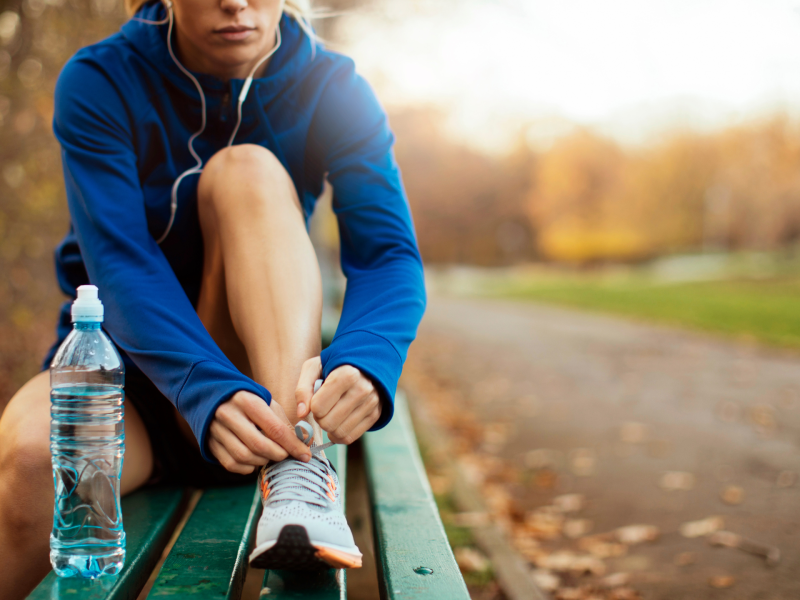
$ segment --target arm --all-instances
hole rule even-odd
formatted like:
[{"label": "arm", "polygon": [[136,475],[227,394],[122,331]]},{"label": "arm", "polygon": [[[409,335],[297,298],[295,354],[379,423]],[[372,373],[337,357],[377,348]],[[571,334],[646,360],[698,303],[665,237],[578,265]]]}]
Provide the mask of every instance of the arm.
[{"label": "arm", "polygon": [[[382,410],[371,430],[385,426],[392,417],[394,395],[408,348],[413,339],[425,308],[425,296],[423,270],[408,205],[392,150],[393,138],[384,112],[367,83],[356,73],[349,58],[333,75],[321,97],[311,132],[312,150],[321,157],[334,191],[334,207],[340,230],[342,268],[347,280],[347,284],[342,314],[333,342],[321,355],[323,377],[327,378],[334,371],[346,365],[354,366],[371,381],[381,400]],[[324,384],[319,393],[320,401],[326,401]]]},{"label": "arm", "polygon": [[240,391],[249,392],[269,402],[271,396],[267,390],[240,373],[219,349],[205,329],[161,250],[149,232],[133,143],[132,115],[112,81],[94,65],[74,58],[64,69],[57,84],[54,129],[61,146],[69,209],[90,281],[98,287],[106,309],[106,329],[115,342],[175,405],[189,423],[207,460],[212,460],[207,447],[207,432],[217,407]]}]

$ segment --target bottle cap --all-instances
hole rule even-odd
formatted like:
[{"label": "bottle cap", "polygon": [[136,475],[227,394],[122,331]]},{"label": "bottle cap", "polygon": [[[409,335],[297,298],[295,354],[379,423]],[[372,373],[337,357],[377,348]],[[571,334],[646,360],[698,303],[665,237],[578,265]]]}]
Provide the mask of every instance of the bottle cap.
[{"label": "bottle cap", "polygon": [[102,303],[98,297],[98,288],[93,285],[82,285],[77,288],[77,297],[72,306],[71,313],[73,322],[103,322],[104,312],[104,308]]}]

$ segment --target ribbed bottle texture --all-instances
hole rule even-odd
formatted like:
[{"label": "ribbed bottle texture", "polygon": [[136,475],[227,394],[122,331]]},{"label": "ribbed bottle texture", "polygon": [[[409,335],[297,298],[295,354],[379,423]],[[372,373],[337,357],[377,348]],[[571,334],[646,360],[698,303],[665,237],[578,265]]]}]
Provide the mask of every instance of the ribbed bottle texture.
[{"label": "ribbed bottle texture", "polygon": [[116,574],[122,569],[125,557],[125,537],[120,506],[120,482],[124,450],[123,398],[124,366],[113,344],[101,329],[102,308],[93,315],[84,308],[73,312],[74,329],[59,349],[51,365],[51,449],[55,494],[54,519],[50,542],[52,567],[59,576],[94,578],[104,574]]}]

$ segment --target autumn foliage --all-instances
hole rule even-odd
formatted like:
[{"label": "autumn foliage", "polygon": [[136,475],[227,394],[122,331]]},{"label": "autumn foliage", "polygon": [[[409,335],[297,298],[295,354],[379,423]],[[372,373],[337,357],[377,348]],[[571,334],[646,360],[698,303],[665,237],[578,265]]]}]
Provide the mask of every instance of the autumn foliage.
[{"label": "autumn foliage", "polygon": [[710,134],[678,133],[644,147],[628,148],[581,127],[544,150],[535,151],[520,142],[504,156],[487,156],[447,139],[438,124],[436,112],[411,111],[392,116],[398,139],[397,150],[417,224],[423,255],[428,262],[466,263],[492,265],[535,259],[582,264],[603,261],[638,261],[660,255],[704,249],[731,250],[748,249],[773,250],[795,245],[800,235],[800,125],[783,115]]}]

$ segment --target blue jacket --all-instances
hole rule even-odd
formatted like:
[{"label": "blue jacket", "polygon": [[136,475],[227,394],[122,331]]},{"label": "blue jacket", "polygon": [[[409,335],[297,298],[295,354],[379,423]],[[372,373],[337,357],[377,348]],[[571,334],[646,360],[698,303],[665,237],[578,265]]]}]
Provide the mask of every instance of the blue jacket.
[{"label": "blue jacket", "polygon": [[[170,189],[175,179],[194,164],[186,143],[200,125],[201,109],[198,91],[168,56],[165,25],[155,26],[131,19],[116,35],[79,51],[63,68],[56,87],[54,130],[60,143],[72,227],[56,251],[56,269],[61,289],[74,299],[77,286],[90,282],[98,287],[105,306],[105,328],[123,354],[127,369],[140,369],[176,407],[189,423],[207,460],[206,435],[217,406],[242,389],[271,400],[269,391],[238,371],[209,336],[195,310],[201,279],[203,247],[196,206],[197,174],[184,179],[180,186],[177,216],[168,238],[159,246],[156,241],[164,232],[170,216]],[[257,144],[275,153],[292,178],[308,220],[326,177],[332,185],[341,241],[341,264],[348,283],[341,318],[333,343],[321,354],[325,377],[338,366],[353,365],[372,378],[385,403],[376,430],[388,422],[401,369],[425,307],[423,271],[408,205],[392,150],[393,138],[384,113],[367,83],[356,73],[352,60],[313,44],[294,20],[284,15],[281,21],[282,43],[261,79],[255,79],[243,107],[243,120],[235,142]],[[206,93],[208,126],[193,146],[205,162],[226,144],[236,122],[236,102],[243,80],[224,82],[208,75],[195,74]],[[55,349],[71,329],[68,301],[62,310],[57,343],[45,361],[47,366]],[[145,5],[137,17],[159,21],[166,15],[160,2]]]}]

